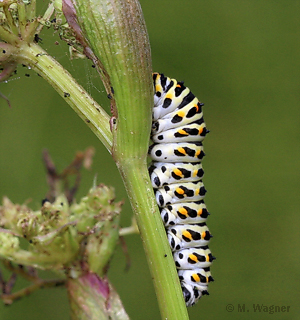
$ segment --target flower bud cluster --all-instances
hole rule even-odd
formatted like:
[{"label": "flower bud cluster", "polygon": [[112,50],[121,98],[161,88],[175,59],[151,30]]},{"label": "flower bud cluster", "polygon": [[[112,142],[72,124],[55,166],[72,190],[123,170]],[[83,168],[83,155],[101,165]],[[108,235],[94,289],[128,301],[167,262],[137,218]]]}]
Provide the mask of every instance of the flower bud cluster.
[{"label": "flower bud cluster", "polygon": [[69,205],[64,195],[58,196],[53,204],[45,200],[40,210],[33,211],[26,205],[13,204],[8,198],[3,198],[3,204],[0,208],[0,257],[14,262],[18,264],[36,267],[42,269],[54,269],[58,271],[77,269],[83,262],[88,265],[89,270],[101,274],[109,261],[113,252],[118,239],[119,219],[122,203],[114,201],[114,190],[104,185],[100,185],[91,189],[87,195],[80,202]]}]

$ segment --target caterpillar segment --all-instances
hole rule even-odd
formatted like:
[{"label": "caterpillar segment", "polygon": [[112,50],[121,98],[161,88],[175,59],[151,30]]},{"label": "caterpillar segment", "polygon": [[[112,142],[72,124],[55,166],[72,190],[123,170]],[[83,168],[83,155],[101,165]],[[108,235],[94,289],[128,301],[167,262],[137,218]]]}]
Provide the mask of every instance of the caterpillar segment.
[{"label": "caterpillar segment", "polygon": [[196,224],[206,222],[209,213],[204,202],[205,201],[199,201],[195,202],[191,202],[179,203],[168,205],[161,210],[161,216],[165,226],[166,227],[177,225]]},{"label": "caterpillar segment", "polygon": [[179,183],[167,185],[155,191],[156,200],[158,205],[163,208],[167,205],[184,201],[182,200],[189,201],[197,201],[201,200],[205,197],[206,190],[202,181],[196,182],[189,182]]},{"label": "caterpillar segment", "polygon": [[163,162],[154,162],[149,169],[149,172],[152,185],[153,188],[159,188],[165,185],[181,182],[188,182],[197,181],[202,179],[204,175],[204,171],[201,163],[168,163],[168,165]]},{"label": "caterpillar segment", "polygon": [[179,143],[154,144],[149,148],[149,152],[153,161],[164,162],[188,162],[186,163],[192,162],[192,163],[201,161],[205,155],[203,147],[201,142],[195,142],[191,143],[187,142],[183,142]]},{"label": "caterpillar segment", "polygon": [[197,100],[195,98],[192,102],[180,109],[176,109],[172,112],[157,120],[152,122],[152,135],[160,133],[167,130],[183,126],[198,121],[202,121],[203,117],[202,106],[204,105]]},{"label": "caterpillar segment", "polygon": [[197,225],[179,225],[173,226],[167,229],[167,235],[170,246],[172,251],[177,251],[182,249],[189,248],[207,246],[212,236],[208,228],[205,223]]},{"label": "caterpillar segment", "polygon": [[153,142],[158,143],[162,143],[179,142],[186,141],[187,137],[189,138],[189,142],[194,142],[192,141],[198,142],[202,141],[205,137],[208,131],[204,122],[200,123],[202,124],[196,123],[194,123],[189,125],[185,125],[158,133],[153,135],[152,138]]},{"label": "caterpillar segment", "polygon": [[175,251],[173,255],[174,259],[177,269],[181,269],[186,270],[190,268],[192,264],[194,268],[205,268],[210,267],[212,263],[215,258],[212,254],[208,246],[205,246],[201,247],[195,247],[191,248],[183,249],[179,251]]}]

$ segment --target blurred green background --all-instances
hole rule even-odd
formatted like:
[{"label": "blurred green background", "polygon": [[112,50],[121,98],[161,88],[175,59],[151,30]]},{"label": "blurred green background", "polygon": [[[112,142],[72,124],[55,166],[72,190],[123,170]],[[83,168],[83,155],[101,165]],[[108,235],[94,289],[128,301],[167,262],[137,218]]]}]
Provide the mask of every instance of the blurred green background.
[{"label": "blurred green background", "polygon": [[[141,0],[152,48],[153,70],[185,82],[197,97],[205,103],[204,117],[211,132],[205,140],[204,181],[207,190],[206,203],[211,213],[208,224],[213,236],[210,247],[217,259],[211,269],[216,282],[210,285],[210,296],[204,298],[194,307],[189,309],[190,319],[299,319],[300,312],[299,233],[300,216],[299,211],[300,108],[299,104],[300,68],[300,23],[300,1],[154,1]],[[97,173],[98,181],[115,186],[118,199],[126,199],[122,217],[122,226],[129,226],[132,214],[121,179],[109,154],[88,128],[48,84],[29,69],[18,67],[18,73],[6,83],[0,83],[0,91],[9,98],[12,105],[10,110],[4,100],[0,99],[0,196],[7,195],[12,201],[21,203],[31,197],[31,207],[37,209],[47,190],[41,154],[44,147],[49,150],[58,168],[63,169],[71,160],[76,150],[81,150],[94,145],[96,152],[92,170],[84,172],[79,196],[85,195]],[[127,311],[132,319],[160,319],[157,303],[141,242],[138,235],[126,237],[131,263],[129,271],[125,271],[126,260],[122,249],[118,249],[111,264],[109,276],[120,295]],[[9,307],[0,306],[0,320],[24,319],[69,319],[66,290],[58,288],[39,291]],[[58,59],[81,82],[100,104],[108,109],[108,99],[89,61],[68,61],[66,44],[53,45],[59,37],[49,30],[41,35],[43,47]],[[254,312],[252,304],[290,306],[289,312]],[[44,10],[48,3],[44,1],[39,4]],[[235,309],[229,313],[227,305],[232,305]],[[245,313],[237,308],[245,305]],[[19,281],[18,288],[23,286],[25,282]]]}]

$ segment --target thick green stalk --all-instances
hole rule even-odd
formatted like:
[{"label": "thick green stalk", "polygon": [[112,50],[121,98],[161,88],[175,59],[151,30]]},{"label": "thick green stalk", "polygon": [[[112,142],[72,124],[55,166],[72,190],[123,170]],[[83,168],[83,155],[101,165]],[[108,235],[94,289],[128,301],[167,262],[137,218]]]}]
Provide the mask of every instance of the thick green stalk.
[{"label": "thick green stalk", "polygon": [[140,231],[154,283],[161,312],[162,319],[169,319],[184,320],[188,318],[175,266],[154,196],[150,181],[146,163],[151,125],[151,113],[153,102],[153,91],[150,47],[145,24],[140,6],[137,0],[76,0],[75,6],[79,23],[84,35],[88,38],[87,42],[94,53],[101,62],[105,72],[109,77],[106,81],[112,85],[114,93],[113,98],[117,109],[113,109],[114,120],[112,126],[114,139],[113,146],[113,156],[121,174],[135,214]]},{"label": "thick green stalk", "polygon": [[157,209],[157,205],[152,196],[153,190],[149,178],[148,172],[143,164],[137,161],[129,161],[127,163],[122,162],[119,167],[121,172],[132,207],[136,215],[145,250],[156,292],[161,312],[161,319],[172,319],[181,320],[188,319],[187,311],[182,296],[182,292],[180,288],[178,277],[174,264],[174,262],[162,223],[160,215]]}]

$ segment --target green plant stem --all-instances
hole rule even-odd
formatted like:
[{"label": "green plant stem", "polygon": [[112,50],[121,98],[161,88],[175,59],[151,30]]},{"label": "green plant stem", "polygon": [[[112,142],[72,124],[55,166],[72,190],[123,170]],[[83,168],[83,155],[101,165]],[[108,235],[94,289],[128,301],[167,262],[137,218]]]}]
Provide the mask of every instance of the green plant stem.
[{"label": "green plant stem", "polygon": [[[26,9],[27,17],[30,20],[35,19],[36,15],[36,0],[30,0],[30,3],[28,4]],[[49,4],[52,5],[52,4],[53,3]]]},{"label": "green plant stem", "polygon": [[[8,6],[3,6],[3,10],[4,12],[9,26],[15,35],[19,34],[18,33],[18,29],[15,24],[12,17],[10,12]],[[2,39],[5,40],[7,39]]]},{"label": "green plant stem", "polygon": [[18,9],[18,13],[19,29],[21,37],[24,38],[26,35],[25,28],[27,23],[26,19],[27,20],[25,8],[25,5],[23,1],[18,1],[17,3]]},{"label": "green plant stem", "polygon": [[188,314],[183,299],[182,292],[180,288],[179,281],[173,258],[168,241],[166,241],[166,236],[163,224],[154,198],[152,197],[153,191],[149,178],[149,174],[146,165],[139,161],[132,160],[122,164],[119,168],[122,175],[131,204],[136,215],[150,269],[156,292],[161,312],[161,318],[171,320],[183,320],[188,319]]},{"label": "green plant stem", "polygon": [[174,262],[159,211],[156,203],[147,168],[147,157],[151,125],[151,111],[153,104],[153,85],[151,77],[152,67],[149,41],[145,23],[140,5],[137,0],[77,0],[73,2],[76,9],[79,23],[84,35],[88,38],[88,42],[93,52],[101,62],[109,76],[109,80],[114,89],[113,97],[116,103],[115,122],[112,128],[114,138],[112,154],[123,179],[139,228],[150,270],[153,279],[162,319],[175,320],[187,320],[188,316]]},{"label": "green plant stem", "polygon": [[112,134],[110,130],[109,122],[110,118],[107,114],[74,79],[60,64],[43,50],[39,45],[30,42],[30,46],[26,43],[20,41],[20,49],[18,53],[18,62],[28,66],[39,74],[55,89],[90,128],[93,132],[102,142],[109,152],[111,152],[112,144]]},{"label": "green plant stem", "polygon": [[[14,34],[5,29],[1,26],[0,27],[0,39],[1,39],[8,43],[17,43],[18,41],[18,37]],[[16,30],[16,32],[18,32],[17,28],[14,27],[14,24],[11,28]],[[9,12],[8,14],[10,14]]]},{"label": "green plant stem", "polygon": [[54,7],[53,3],[50,3],[42,18],[38,20],[41,24],[36,28],[36,33],[39,34],[44,26],[44,24],[49,24],[49,21],[54,11]]}]

